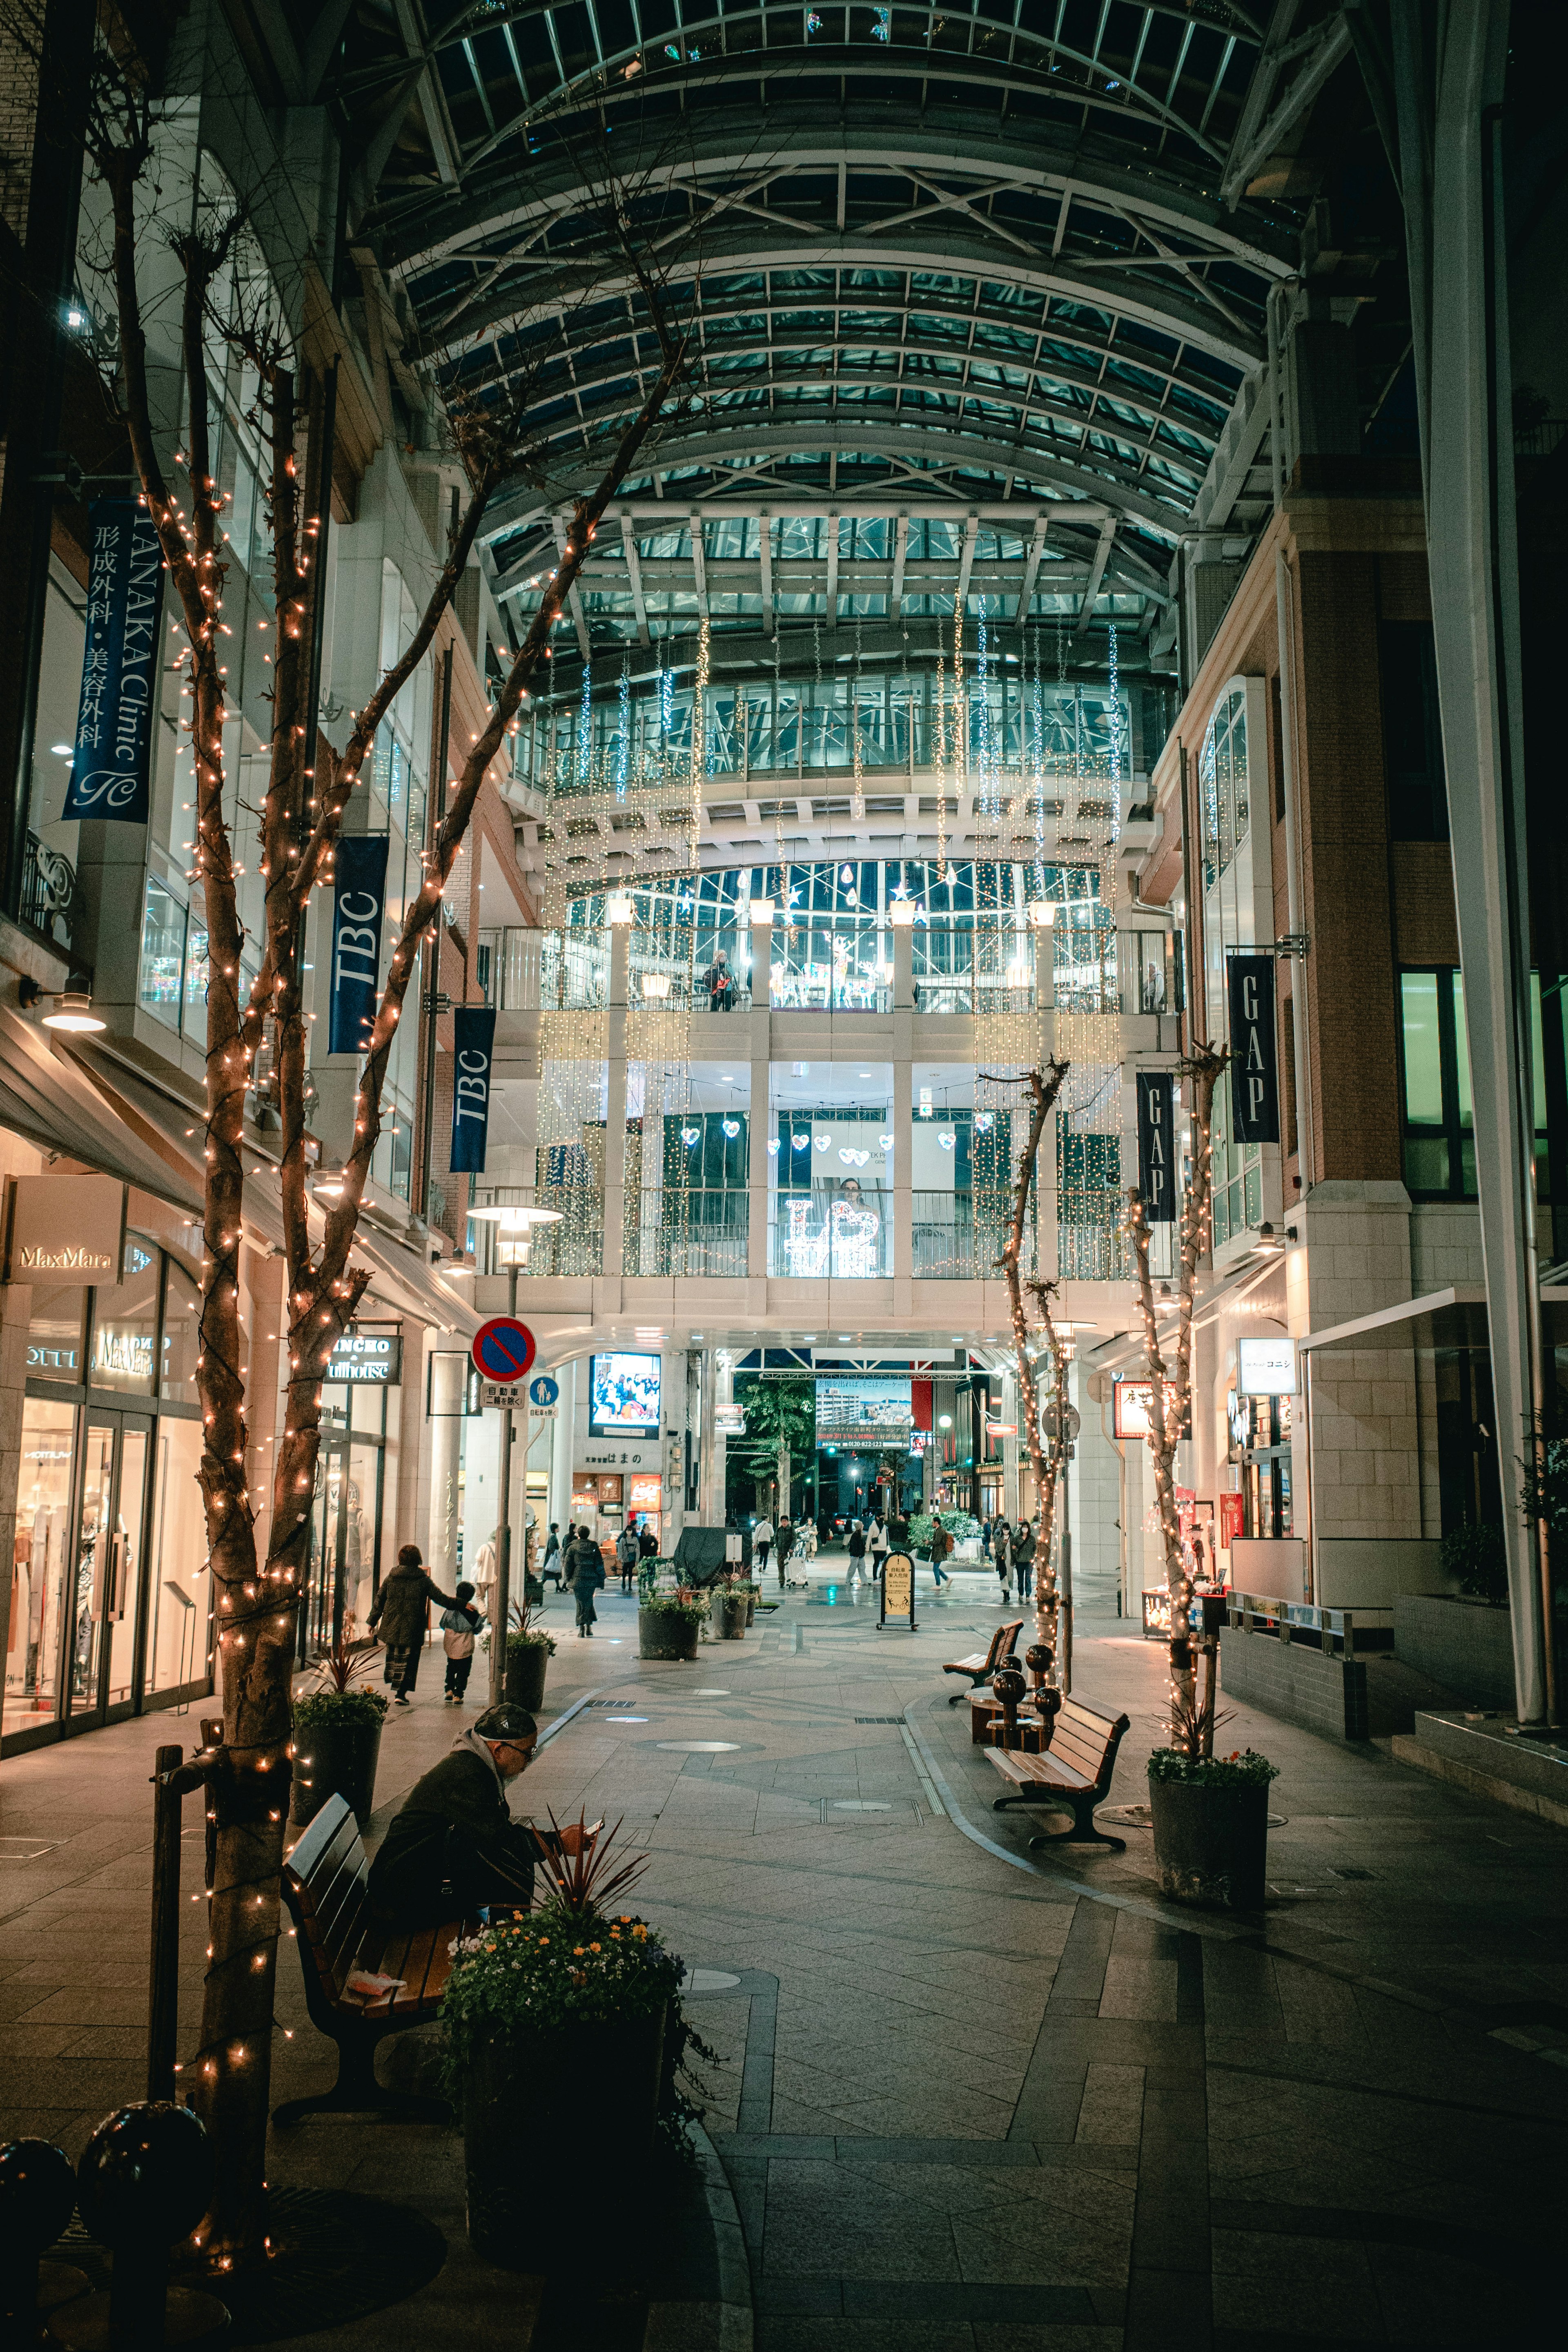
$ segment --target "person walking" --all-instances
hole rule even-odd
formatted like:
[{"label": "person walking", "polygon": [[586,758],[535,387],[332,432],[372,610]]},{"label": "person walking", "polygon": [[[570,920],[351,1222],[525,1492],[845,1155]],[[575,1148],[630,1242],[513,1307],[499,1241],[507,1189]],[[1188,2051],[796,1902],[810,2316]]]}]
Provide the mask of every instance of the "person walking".
[{"label": "person walking", "polygon": [[1030,1519],[1024,1518],[1019,1521],[1012,1549],[1019,1601],[1027,1601],[1031,1593],[1036,1545],[1035,1528]]},{"label": "person walking", "polygon": [[1005,1517],[998,1517],[993,1528],[992,1560],[999,1580],[1001,1604],[1006,1605],[1010,1597],[1010,1578],[1012,1559],[1011,1529]]},{"label": "person walking", "polygon": [[982,1556],[987,1559],[992,1558],[993,1521],[988,1517],[982,1520],[981,1530]]},{"label": "person walking", "polygon": [[591,1637],[596,1617],[593,1594],[606,1583],[605,1570],[599,1546],[594,1542],[584,1526],[576,1529],[567,1553],[567,1580],[573,1591],[579,1638]]},{"label": "person walking", "polygon": [[711,1013],[727,1013],[732,1009],[734,995],[734,982],[724,949],[717,949],[713,962],[705,973],[701,984],[709,993]]},{"label": "person walking", "polygon": [[885,1524],[879,1518],[873,1517],[868,1538],[868,1546],[871,1556],[871,1573],[874,1579],[880,1579],[890,1547],[889,1537]]},{"label": "person walking", "polygon": [[472,1668],[476,1635],[485,1622],[479,1611],[472,1606],[475,1587],[465,1580],[457,1583],[455,1606],[443,1612],[440,1622],[446,1662],[444,1696],[446,1704],[463,1706]]},{"label": "person walking", "polygon": [[775,1539],[775,1528],[770,1518],[765,1514],[755,1522],[752,1531],[752,1546],[753,1562],[760,1574],[766,1575],[768,1559]]},{"label": "person walking", "polygon": [[786,1565],[793,1552],[796,1541],[796,1529],[790,1517],[787,1514],[779,1524],[776,1541],[776,1560],[779,1589],[783,1590],[786,1583]]},{"label": "person walking", "polygon": [[930,1555],[935,1580],[938,1588],[954,1580],[942,1565],[954,1547],[955,1538],[937,1518],[934,1523],[930,1542]]},{"label": "person walking", "polygon": [[415,1685],[427,1626],[429,1606],[434,1602],[446,1612],[457,1606],[455,1597],[443,1593],[425,1572],[419,1547],[406,1543],[398,1552],[396,1565],[382,1585],[368,1614],[371,1629],[379,1631],[386,1651],[383,1678],[394,1692],[397,1706],[407,1706]]},{"label": "person walking", "polygon": [[622,1594],[631,1593],[641,1554],[639,1538],[633,1519],[629,1517],[616,1541],[615,1557],[620,1572]]},{"label": "person walking", "polygon": [[554,1579],[559,1591],[561,1582],[563,1565],[559,1524],[551,1521],[540,1571],[541,1583]]},{"label": "person walking", "polygon": [[851,1583],[859,1583],[861,1577],[861,1568],[867,1550],[867,1538],[861,1521],[857,1517],[852,1523],[849,1533],[847,1548],[851,1564]]},{"label": "person walking", "polygon": [[644,1517],[639,1534],[639,1560],[657,1557],[659,1549],[659,1540]]}]

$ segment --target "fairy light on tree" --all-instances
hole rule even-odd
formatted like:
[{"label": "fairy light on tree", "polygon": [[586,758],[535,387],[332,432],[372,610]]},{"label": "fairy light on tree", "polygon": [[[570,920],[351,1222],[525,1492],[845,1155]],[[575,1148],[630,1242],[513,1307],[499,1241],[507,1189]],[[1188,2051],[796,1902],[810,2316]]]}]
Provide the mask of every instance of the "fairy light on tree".
[{"label": "fairy light on tree", "polygon": [[1215,1089],[1228,1060],[1228,1050],[1197,1041],[1178,1069],[1188,1086],[1193,1147],[1179,1222],[1174,1334],[1160,1332],[1150,1260],[1151,1231],[1143,1197],[1136,1185],[1128,1189],[1126,1225],[1132,1244],[1145,1345],[1145,1370],[1151,1391],[1146,1440],[1153,1465],[1157,1517],[1170,1598],[1170,1629],[1167,1695],[1170,1743],[1193,1759],[1212,1753],[1215,1706],[1211,1654],[1207,1693],[1199,1695],[1190,1630],[1192,1580],[1181,1533],[1176,1490],[1176,1450],[1192,1414],[1192,1322],[1197,1276],[1212,1247],[1212,1134]]}]

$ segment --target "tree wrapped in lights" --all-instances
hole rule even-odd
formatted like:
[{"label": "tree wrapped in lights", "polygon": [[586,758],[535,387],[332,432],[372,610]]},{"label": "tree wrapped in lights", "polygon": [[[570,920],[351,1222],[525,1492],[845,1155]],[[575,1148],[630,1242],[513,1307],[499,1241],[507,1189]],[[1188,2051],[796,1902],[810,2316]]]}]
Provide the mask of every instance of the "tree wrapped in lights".
[{"label": "tree wrapped in lights", "polygon": [[1135,1185],[1128,1190],[1127,1228],[1133,1245],[1145,1339],[1145,1367],[1150,1388],[1147,1442],[1154,1468],[1156,1509],[1170,1599],[1168,1705],[1171,1744],[1194,1759],[1212,1753],[1215,1710],[1211,1652],[1207,1691],[1200,1696],[1190,1628],[1192,1581],[1176,1506],[1175,1469],[1177,1443],[1192,1418],[1192,1323],[1197,1273],[1212,1247],[1212,1132],[1215,1089],[1229,1057],[1228,1049],[1196,1041],[1179,1068],[1189,1087],[1193,1149],[1178,1227],[1179,1253],[1173,1335],[1161,1336],[1150,1264],[1151,1233],[1143,1194]]},{"label": "tree wrapped in lights", "polygon": [[[605,163],[599,173],[608,267],[636,283],[658,341],[659,361],[639,407],[607,451],[597,488],[576,504],[534,620],[449,791],[393,948],[355,1096],[353,1138],[336,1189],[312,1233],[304,960],[311,895],[332,885],[335,845],[383,719],[437,636],[495,490],[530,454],[533,399],[550,352],[541,337],[493,409],[446,413],[470,491],[412,641],[358,714],[340,751],[319,735],[313,657],[322,578],[315,558],[331,484],[322,403],[300,404],[289,338],[268,285],[225,309],[216,299],[247,232],[241,215],[201,202],[168,241],[178,268],[179,359],[188,436],[170,472],[156,422],[142,294],[160,105],[131,59],[99,41],[89,73],[84,138],[89,171],[108,200],[103,275],[118,318],[120,351],[105,386],[162,546],[183,656],[195,782],[194,866],[205,896],[208,954],[203,1300],[197,1376],[204,1435],[200,1474],[217,1617],[225,1738],[214,1785],[215,1857],[200,2050],[190,2071],[217,2158],[214,2199],[196,2242],[223,2269],[264,2257],[266,2148],[282,1850],[289,1785],[292,1671],[319,1453],[321,1384],[371,1275],[351,1259],[382,1120],[382,1088],[405,1000],[486,779],[492,777],[609,503],[685,375],[688,341],[672,322],[670,283],[690,242],[677,238],[659,250],[632,220],[660,166],[643,160],[636,184]],[[210,338],[242,352],[258,379],[256,415],[269,523],[277,627],[266,793],[258,814],[265,911],[260,973],[243,990],[239,874],[225,795],[226,531],[211,439]],[[287,1265],[287,1405],[274,1459],[270,1530],[263,1555],[249,1476],[239,1255],[244,1234],[246,1102],[266,1048],[278,1125],[280,1202]],[[7,28],[25,50],[42,26],[22,0]]]},{"label": "tree wrapped in lights", "polygon": [[[999,1261],[1009,1294],[1022,1423],[1039,1497],[1041,1526],[1038,1546],[1035,1587],[1038,1639],[1057,1652],[1059,1601],[1053,1545],[1056,1464],[1054,1453],[1048,1455],[1040,1433],[1040,1399],[1024,1299],[1020,1264],[1030,1198],[1035,1187],[1041,1140],[1070,1067],[1068,1061],[1052,1058],[1043,1070],[1033,1068],[1020,1080],[992,1079],[992,1083],[1027,1084],[1031,1095],[1031,1118],[1015,1178],[1011,1223]],[[1045,1311],[1047,1331],[1058,1378],[1061,1376],[1060,1349],[1049,1314],[1049,1286],[1031,1284]]]}]

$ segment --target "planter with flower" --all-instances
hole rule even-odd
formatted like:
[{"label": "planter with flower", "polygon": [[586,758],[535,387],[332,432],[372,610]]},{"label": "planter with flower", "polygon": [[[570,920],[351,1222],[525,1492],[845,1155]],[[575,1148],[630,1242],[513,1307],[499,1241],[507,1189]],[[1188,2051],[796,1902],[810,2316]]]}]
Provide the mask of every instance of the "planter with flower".
[{"label": "planter with flower", "polygon": [[710,1597],[711,1630],[715,1640],[743,1640],[753,1615],[757,1589],[755,1585],[721,1578],[713,1584]]},{"label": "planter with flower", "polygon": [[296,1832],[303,1830],[331,1794],[341,1794],[351,1806],[362,1832],[368,1825],[372,1807],[380,1740],[390,1701],[368,1678],[374,1665],[374,1649],[355,1647],[351,1638],[351,1618],[313,1663],[319,1682],[298,1694],[293,1702],[292,1776],[289,1826]]},{"label": "planter with flower", "polygon": [[646,1856],[622,1858],[612,1851],[619,1823],[573,1855],[543,1851],[546,1899],[531,1912],[485,1928],[459,1943],[443,2008],[448,2089],[460,2107],[465,2138],[469,2236],[477,2252],[507,2268],[534,2272],[581,2258],[554,2201],[540,2194],[538,2162],[547,2158],[550,2178],[570,2184],[644,2180],[654,2149],[669,2040],[677,2053],[687,2038],[677,1997],[683,1965],[645,1922],[618,1906],[646,1865]]},{"label": "planter with flower", "polygon": [[707,1598],[685,1586],[651,1591],[641,1598],[639,1608],[639,1649],[643,1660],[690,1661],[695,1656],[701,1628],[710,1614]]},{"label": "planter with flower", "polygon": [[1156,1870],[1162,1892],[1176,1899],[1243,1910],[1261,1910],[1265,1898],[1269,1789],[1279,1769],[1255,1749],[1237,1750],[1222,1756],[1189,1751],[1186,1744],[1156,1749],[1149,1759],[1148,1776]]}]

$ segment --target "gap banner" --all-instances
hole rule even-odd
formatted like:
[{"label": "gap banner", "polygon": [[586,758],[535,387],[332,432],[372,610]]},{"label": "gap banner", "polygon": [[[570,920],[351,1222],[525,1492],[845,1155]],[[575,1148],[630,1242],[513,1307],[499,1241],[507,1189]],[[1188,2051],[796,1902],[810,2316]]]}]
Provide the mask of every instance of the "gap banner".
[{"label": "gap banner", "polygon": [[82,674],[73,761],[61,815],[145,824],[149,820],[152,730],[158,697],[160,625],[163,576],[162,550],[152,520],[134,499],[94,500],[90,512],[91,546]]},{"label": "gap banner", "polygon": [[1138,1177],[1148,1224],[1175,1223],[1174,1088],[1170,1072],[1140,1072],[1136,1074]]},{"label": "gap banner", "polygon": [[329,1051],[359,1054],[366,1049],[376,1011],[389,837],[385,835],[340,836],[336,848]]},{"label": "gap banner", "polygon": [[1228,972],[1233,1141],[1244,1144],[1277,1144],[1280,1139],[1279,1083],[1274,961],[1270,955],[1234,954],[1229,957]]},{"label": "gap banner", "polygon": [[455,1050],[455,1078],[450,1167],[453,1173],[482,1173],[485,1169],[496,1010],[487,1006],[459,1007],[454,1013]]}]

